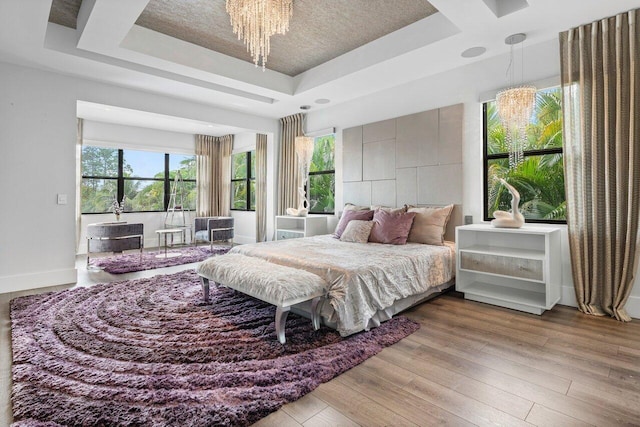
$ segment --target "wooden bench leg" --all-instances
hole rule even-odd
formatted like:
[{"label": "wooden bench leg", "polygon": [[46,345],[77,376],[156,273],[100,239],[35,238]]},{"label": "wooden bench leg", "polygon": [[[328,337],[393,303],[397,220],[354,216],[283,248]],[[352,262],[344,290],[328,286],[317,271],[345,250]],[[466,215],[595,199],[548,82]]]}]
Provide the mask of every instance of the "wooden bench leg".
[{"label": "wooden bench leg", "polygon": [[285,307],[277,306],[276,310],[275,323],[276,332],[278,339],[281,344],[285,344],[286,340],[285,335],[285,326],[286,320],[290,310],[290,307]]},{"label": "wooden bench leg", "polygon": [[319,302],[320,302],[322,297],[316,297],[312,300],[311,309],[312,321],[314,329],[315,330],[321,329],[320,328],[320,320],[321,318],[318,309]]},{"label": "wooden bench leg", "polygon": [[206,277],[201,277],[202,286],[203,292],[203,298],[205,302],[209,302],[210,290],[210,288],[209,279],[205,278]]}]

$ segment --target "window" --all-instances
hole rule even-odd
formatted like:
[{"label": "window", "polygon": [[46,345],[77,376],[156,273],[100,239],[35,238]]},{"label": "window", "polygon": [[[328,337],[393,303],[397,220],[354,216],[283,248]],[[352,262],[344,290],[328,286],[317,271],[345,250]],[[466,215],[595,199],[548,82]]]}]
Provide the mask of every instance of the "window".
[{"label": "window", "polygon": [[561,89],[556,87],[537,91],[536,104],[531,122],[526,129],[526,140],[523,151],[524,161],[513,168],[509,168],[508,149],[505,138],[505,131],[500,121],[494,100],[483,104],[484,120],[484,196],[485,203],[484,212],[485,221],[492,219],[494,210],[511,211],[511,196],[508,190],[500,183],[499,178],[503,178],[518,190],[521,196],[520,209],[527,222],[566,223],[566,204],[565,197],[562,140],[562,122]]},{"label": "window", "polygon": [[83,146],[82,151],[82,172],[81,205],[82,213],[108,213],[114,199],[121,200],[125,197],[125,212],[146,212],[165,211],[168,207],[170,192],[176,172],[180,170],[184,183],[186,207],[190,210],[195,210],[196,191],[195,178],[196,168],[194,155],[186,155],[150,152],[88,146]]},{"label": "window", "polygon": [[314,143],[314,150],[310,170],[307,190],[309,195],[309,201],[310,205],[309,212],[319,214],[334,214],[335,188],[335,164],[334,160],[335,144],[335,136],[332,134],[327,136],[316,137]]},{"label": "window", "polygon": [[256,202],[255,193],[255,151],[232,154],[231,189],[231,209],[235,210],[254,211]]}]

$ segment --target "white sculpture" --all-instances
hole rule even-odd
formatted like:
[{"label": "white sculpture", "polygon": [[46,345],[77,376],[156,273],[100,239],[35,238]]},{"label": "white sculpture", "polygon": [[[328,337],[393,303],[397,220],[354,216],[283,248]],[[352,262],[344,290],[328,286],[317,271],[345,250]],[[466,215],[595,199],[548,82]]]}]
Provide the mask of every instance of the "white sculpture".
[{"label": "white sculpture", "polygon": [[298,208],[287,208],[286,211],[287,215],[294,216],[307,216],[309,210],[305,206],[306,199],[305,194],[304,187],[298,189],[299,197],[299,203]]},{"label": "white sculpture", "polygon": [[501,228],[519,228],[523,226],[524,222],[524,216],[519,211],[520,194],[514,187],[507,183],[504,179],[500,178],[500,182],[508,189],[512,196],[512,200],[511,202],[512,208],[511,212],[501,211],[498,210],[493,212],[494,218],[491,223],[494,227]]}]

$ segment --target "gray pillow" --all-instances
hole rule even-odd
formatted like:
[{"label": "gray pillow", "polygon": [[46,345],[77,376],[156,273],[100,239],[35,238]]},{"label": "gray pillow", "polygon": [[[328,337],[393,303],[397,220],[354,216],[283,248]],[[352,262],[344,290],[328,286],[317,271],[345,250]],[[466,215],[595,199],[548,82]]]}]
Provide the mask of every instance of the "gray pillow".
[{"label": "gray pillow", "polygon": [[357,220],[351,220],[347,225],[344,231],[340,236],[340,240],[345,242],[362,243],[367,243],[373,226],[373,221]]}]

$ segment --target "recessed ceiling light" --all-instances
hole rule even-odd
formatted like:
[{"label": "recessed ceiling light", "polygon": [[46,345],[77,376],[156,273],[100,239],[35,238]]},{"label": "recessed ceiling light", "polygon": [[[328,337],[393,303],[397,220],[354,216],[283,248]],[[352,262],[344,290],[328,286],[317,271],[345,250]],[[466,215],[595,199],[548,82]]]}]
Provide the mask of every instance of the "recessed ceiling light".
[{"label": "recessed ceiling light", "polygon": [[312,107],[309,105],[303,105],[299,107],[301,108],[299,109],[304,110],[308,110]]},{"label": "recessed ceiling light", "polygon": [[319,98],[321,99],[316,99],[315,102],[317,104],[327,104],[331,102],[329,99],[323,98]]},{"label": "recessed ceiling light", "polygon": [[527,37],[526,34],[522,33],[517,33],[509,36],[505,38],[505,44],[510,45],[520,44],[521,43],[525,41]]},{"label": "recessed ceiling light", "polygon": [[207,125],[207,127],[211,128],[215,127],[212,125]]},{"label": "recessed ceiling light", "polygon": [[467,49],[461,53],[461,56],[465,58],[471,58],[479,56],[485,53],[487,48],[479,46],[477,46]]}]

